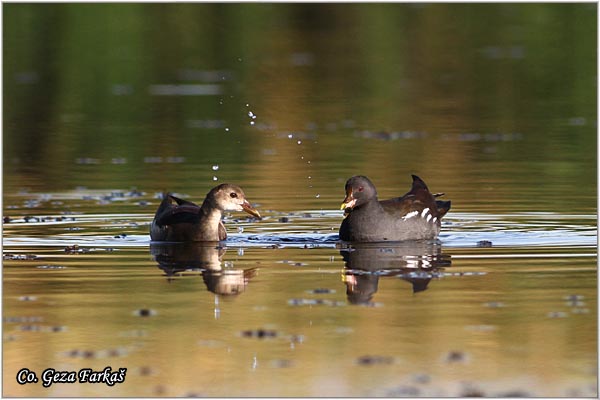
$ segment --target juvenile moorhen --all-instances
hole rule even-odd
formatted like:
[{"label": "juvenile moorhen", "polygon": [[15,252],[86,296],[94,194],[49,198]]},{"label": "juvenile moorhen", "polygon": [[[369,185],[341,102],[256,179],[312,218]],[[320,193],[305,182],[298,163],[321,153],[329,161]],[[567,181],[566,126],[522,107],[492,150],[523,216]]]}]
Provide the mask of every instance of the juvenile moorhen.
[{"label": "juvenile moorhen", "polygon": [[156,213],[150,229],[150,236],[153,241],[185,242],[194,241],[221,241],[227,239],[227,233],[221,220],[224,211],[244,211],[261,220],[260,214],[246,199],[244,193],[240,187],[230,184],[222,184],[210,190],[201,206],[166,193]]},{"label": "juvenile moorhen", "polygon": [[346,196],[341,207],[345,212],[345,217],[340,227],[339,234],[340,239],[344,241],[357,242],[400,241],[409,240],[433,239],[438,236],[441,224],[441,219],[450,209],[451,201],[435,200],[444,193],[431,194],[424,181],[416,175],[412,175],[413,181],[411,190],[403,196],[378,202],[376,189],[372,182],[365,176],[355,176],[349,179],[345,184]]}]

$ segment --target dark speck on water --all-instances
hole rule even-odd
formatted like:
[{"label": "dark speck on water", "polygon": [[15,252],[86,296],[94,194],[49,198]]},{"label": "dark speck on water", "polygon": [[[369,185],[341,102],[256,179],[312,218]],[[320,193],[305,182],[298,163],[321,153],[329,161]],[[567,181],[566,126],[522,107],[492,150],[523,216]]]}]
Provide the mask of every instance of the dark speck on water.
[{"label": "dark speck on water", "polygon": [[135,311],[134,310],[134,315],[142,317],[148,317],[156,315],[158,313],[154,310],[150,309],[140,309]]},{"label": "dark speck on water", "polygon": [[366,355],[359,357],[356,361],[358,365],[368,366],[375,365],[388,365],[394,363],[394,358],[389,356],[371,355]]},{"label": "dark speck on water", "polygon": [[311,290],[307,291],[308,293],[317,294],[329,294],[337,292],[333,289],[323,288],[318,288]]},{"label": "dark speck on water", "polygon": [[448,363],[461,363],[466,361],[467,360],[467,356],[464,352],[460,351],[451,351],[446,355],[445,360]]},{"label": "dark speck on water", "polygon": [[277,332],[273,330],[263,329],[257,329],[255,330],[245,330],[241,332],[241,336],[250,338],[253,337],[261,339],[266,338],[273,338],[277,336]]}]

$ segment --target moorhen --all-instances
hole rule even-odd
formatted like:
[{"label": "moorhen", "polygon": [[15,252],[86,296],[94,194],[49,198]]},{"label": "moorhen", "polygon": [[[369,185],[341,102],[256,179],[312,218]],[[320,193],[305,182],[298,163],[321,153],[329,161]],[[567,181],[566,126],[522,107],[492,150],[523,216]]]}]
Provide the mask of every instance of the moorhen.
[{"label": "moorhen", "polygon": [[185,242],[196,241],[221,241],[227,239],[227,233],[221,220],[224,211],[244,211],[261,220],[259,212],[246,200],[245,195],[241,188],[232,184],[222,184],[210,190],[201,206],[166,193],[156,213],[150,229],[150,236],[153,241]]},{"label": "moorhen", "polygon": [[450,209],[451,201],[435,200],[444,193],[431,194],[424,181],[416,175],[412,175],[413,181],[411,190],[403,196],[378,202],[376,189],[372,182],[365,176],[354,176],[347,181],[345,186],[346,196],[341,207],[345,212],[345,217],[340,227],[339,236],[342,241],[357,242],[396,241],[430,239],[435,239],[439,234],[441,223],[441,219]]}]

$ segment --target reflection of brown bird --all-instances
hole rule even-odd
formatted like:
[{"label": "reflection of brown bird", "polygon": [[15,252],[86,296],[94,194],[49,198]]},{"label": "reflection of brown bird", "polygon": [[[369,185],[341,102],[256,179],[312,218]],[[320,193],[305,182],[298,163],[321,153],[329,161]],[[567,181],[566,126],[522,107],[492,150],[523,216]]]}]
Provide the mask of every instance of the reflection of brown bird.
[{"label": "reflection of brown bird", "polygon": [[216,294],[225,295],[237,295],[244,292],[249,280],[257,274],[258,268],[250,268],[245,270],[239,269],[225,269],[220,271],[208,270],[202,272],[204,282],[207,286],[208,290]]},{"label": "reflection of brown bird", "polygon": [[222,258],[226,252],[226,248],[218,246],[218,242],[204,242],[199,243],[187,242],[183,243],[151,243],[150,252],[158,263],[158,267],[170,278],[181,273],[200,272],[208,290],[216,294],[225,295],[236,295],[243,292],[251,279],[257,274],[258,268],[238,269],[223,267]]},{"label": "reflection of brown bird", "polygon": [[201,206],[189,201],[183,200],[166,193],[156,213],[149,232],[153,241],[171,241],[175,242],[188,241],[219,241],[227,239],[227,233],[221,220],[224,211],[244,211],[260,219],[260,214],[246,199],[244,193],[240,187],[230,184],[222,184],[210,190]]},{"label": "reflection of brown bird", "polygon": [[393,241],[431,239],[436,238],[440,230],[442,217],[449,211],[452,202],[448,201],[435,200],[444,193],[431,194],[425,182],[416,175],[412,175],[413,181],[411,190],[403,196],[378,202],[376,188],[366,176],[354,176],[347,181],[345,186],[346,196],[342,205],[346,215],[340,227],[339,234],[341,240],[358,242]]}]

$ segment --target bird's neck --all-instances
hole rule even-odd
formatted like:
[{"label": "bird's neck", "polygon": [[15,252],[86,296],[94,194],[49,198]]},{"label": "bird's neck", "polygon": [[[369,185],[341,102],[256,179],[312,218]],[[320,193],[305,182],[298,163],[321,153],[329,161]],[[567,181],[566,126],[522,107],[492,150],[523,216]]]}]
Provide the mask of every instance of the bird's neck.
[{"label": "bird's neck", "polygon": [[378,201],[377,197],[376,197],[365,203],[356,208],[362,210],[375,209],[382,209],[382,207],[379,201]]},{"label": "bird's neck", "polygon": [[203,220],[207,221],[206,226],[210,227],[211,233],[216,233],[217,237],[218,235],[219,224],[222,218],[222,211],[219,209],[211,206],[205,202],[204,202],[201,208],[200,212]]}]

